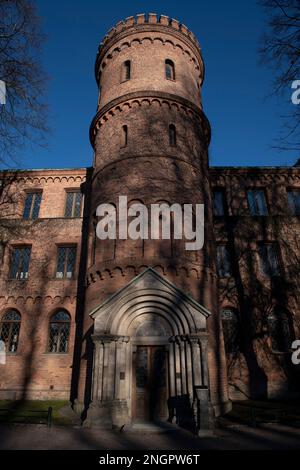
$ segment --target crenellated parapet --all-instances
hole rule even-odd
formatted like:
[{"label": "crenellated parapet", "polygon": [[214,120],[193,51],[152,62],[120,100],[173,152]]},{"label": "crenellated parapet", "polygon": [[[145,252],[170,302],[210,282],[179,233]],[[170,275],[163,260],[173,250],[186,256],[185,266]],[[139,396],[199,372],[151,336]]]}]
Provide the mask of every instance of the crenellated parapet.
[{"label": "crenellated parapet", "polygon": [[[195,63],[195,67],[199,70],[199,76],[202,84],[204,73],[204,66],[201,54],[201,48],[196,37],[186,26],[175,19],[164,15],[159,15],[155,13],[146,14],[144,13],[131,16],[119,22],[112,28],[108,32],[99,45],[98,50],[95,67],[95,73],[98,84],[101,71],[101,69],[105,67],[107,60],[111,59],[114,53],[118,52],[122,47],[130,47],[132,42],[130,36],[140,32],[155,31],[167,34],[174,37],[174,42],[167,40],[172,46],[181,48],[183,54],[188,54],[191,61]],[[114,43],[125,37],[127,42],[113,50],[113,54],[109,51]],[[187,48],[183,48],[181,44],[176,43],[176,38],[186,43]],[[158,37],[154,39],[161,41],[165,45],[165,39]],[[153,38],[147,37],[143,39],[153,41]],[[194,58],[191,54],[191,49],[194,53]]]},{"label": "crenellated parapet", "polygon": [[139,26],[144,25],[151,25],[156,24],[167,27],[172,28],[176,31],[179,31],[185,35],[190,39],[200,48],[200,46],[196,37],[185,25],[181,23],[177,20],[169,17],[165,15],[159,15],[155,13],[150,13],[147,15],[144,13],[135,16],[131,16],[125,19],[118,22],[115,26],[110,29],[100,45],[99,48],[103,47],[114,35],[128,29]]},{"label": "crenellated parapet", "polygon": [[141,27],[149,25],[156,25],[169,28],[174,30],[174,32],[180,32],[186,36],[190,40],[201,50],[199,43],[196,37],[185,25],[181,23],[177,20],[169,17],[165,15],[159,15],[155,13],[150,13],[147,15],[144,13],[135,16],[131,16],[125,19],[120,21],[113,27],[109,30],[107,34],[103,39],[99,46],[98,52],[100,53],[102,50],[108,43],[111,40],[118,34],[132,29]]}]

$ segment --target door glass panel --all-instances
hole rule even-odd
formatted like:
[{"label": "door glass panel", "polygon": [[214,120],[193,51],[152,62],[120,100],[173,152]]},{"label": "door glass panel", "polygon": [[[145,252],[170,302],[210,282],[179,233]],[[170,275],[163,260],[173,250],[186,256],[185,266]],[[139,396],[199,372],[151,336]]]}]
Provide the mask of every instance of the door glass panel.
[{"label": "door glass panel", "polygon": [[139,348],[139,350],[137,356],[136,377],[136,386],[139,388],[145,388],[147,384],[148,380],[148,353],[147,348]]},{"label": "door glass panel", "polygon": [[135,367],[135,383],[136,387],[135,402],[135,416],[136,420],[149,421],[163,420],[167,418],[167,382],[166,359],[166,355],[164,347],[158,346],[141,346],[137,348]]},{"label": "door glass panel", "polygon": [[154,385],[159,388],[167,386],[166,385],[166,380],[165,359],[165,351],[161,348],[159,349],[154,349],[153,361],[152,362],[153,371]]}]

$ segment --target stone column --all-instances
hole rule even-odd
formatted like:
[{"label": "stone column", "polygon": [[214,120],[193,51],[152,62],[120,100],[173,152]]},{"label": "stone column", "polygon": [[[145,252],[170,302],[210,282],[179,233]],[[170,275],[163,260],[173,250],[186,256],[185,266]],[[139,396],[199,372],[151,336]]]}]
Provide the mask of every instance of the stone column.
[{"label": "stone column", "polygon": [[209,382],[208,371],[208,358],[207,354],[208,344],[208,334],[204,333],[200,335],[200,339],[201,359],[202,379],[202,384],[206,386],[208,386]]},{"label": "stone column", "polygon": [[202,368],[201,353],[200,349],[199,336],[197,335],[189,335],[189,339],[191,347],[192,356],[193,370],[193,377],[194,387],[202,385]]},{"label": "stone column", "polygon": [[102,337],[103,347],[104,348],[103,355],[103,390],[102,401],[109,400],[107,399],[111,398],[109,387],[109,371],[111,368],[110,360],[111,340],[112,338],[109,336],[105,337]]},{"label": "stone column", "polygon": [[92,401],[102,401],[103,381],[103,343],[99,341],[94,341],[94,349],[93,372],[93,378],[92,397]]},{"label": "stone column", "polygon": [[191,403],[193,400],[193,376],[192,353],[191,344],[188,337],[186,337],[186,359],[187,379],[187,389]]},{"label": "stone column", "polygon": [[107,374],[108,370],[109,358],[110,345],[112,338],[108,335],[98,336],[100,335],[93,335],[92,338],[94,342],[94,349],[93,372],[93,402],[106,400],[107,394]]},{"label": "stone column", "polygon": [[194,375],[194,414],[198,435],[203,437],[212,435],[212,420],[210,402],[208,383],[207,354],[207,348],[208,336],[206,332],[195,335],[190,335],[190,340],[192,348],[192,352]]},{"label": "stone column", "polygon": [[129,379],[126,373],[126,360],[127,344],[129,340],[129,337],[120,337],[116,343],[116,357],[115,380],[115,399],[120,400],[126,400],[126,383]]},{"label": "stone column", "polygon": [[182,384],[181,365],[180,346],[180,338],[176,337],[175,344],[174,342],[175,352],[175,375],[176,391],[176,395],[179,396],[182,394]]},{"label": "stone column", "polygon": [[113,363],[114,361],[114,376],[113,378],[114,400],[112,404],[112,416],[113,426],[119,427],[123,426],[129,422],[129,415],[128,404],[126,399],[125,384],[125,380],[129,380],[129,377],[126,378],[126,347],[130,337],[120,336],[114,338],[114,350],[115,354]]},{"label": "stone column", "polygon": [[122,352],[122,340],[118,339],[115,343],[115,349],[116,347],[115,354],[115,359],[116,357],[115,364],[115,374],[114,381],[115,385],[114,390],[114,398],[116,399],[120,399],[120,394],[121,376],[120,376]]},{"label": "stone column", "polygon": [[170,343],[169,352],[169,396],[168,406],[169,410],[169,422],[176,422],[176,397],[177,393],[176,376],[176,338],[172,336],[169,340]]},{"label": "stone column", "polygon": [[175,376],[175,361],[174,342],[174,338],[170,338],[169,357],[169,391],[170,397],[174,397],[176,395]]},{"label": "stone column", "polygon": [[178,343],[180,351],[181,374],[181,391],[182,395],[186,395],[187,393],[187,388],[186,371],[186,367],[185,348],[185,342],[184,342],[181,337]]},{"label": "stone column", "polygon": [[199,436],[204,437],[212,436],[213,432],[213,426],[211,416],[211,409],[209,397],[209,390],[207,386],[201,386],[195,388],[196,395],[197,399],[197,432]]},{"label": "stone column", "polygon": [[93,401],[88,410],[88,415],[84,426],[93,426],[105,428],[110,428],[113,426],[121,426],[128,423],[128,410],[124,381],[125,383],[126,357],[126,345],[130,338],[111,335],[93,335],[93,340],[95,345],[93,369]]}]

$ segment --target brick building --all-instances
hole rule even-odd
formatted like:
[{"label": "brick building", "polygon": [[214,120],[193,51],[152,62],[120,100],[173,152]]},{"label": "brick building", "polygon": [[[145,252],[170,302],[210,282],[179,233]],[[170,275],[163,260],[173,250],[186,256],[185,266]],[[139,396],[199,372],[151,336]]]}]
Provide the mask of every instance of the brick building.
[{"label": "brick building", "polygon": [[[230,408],[230,399],[287,396],[297,394],[297,367],[291,363],[291,343],[299,334],[299,254],[300,168],[247,168],[209,167],[208,155],[210,127],[202,108],[201,97],[204,69],[200,47],[194,35],[183,25],[167,17],[151,14],[128,18],[115,26],[100,44],[95,69],[99,92],[98,109],[89,132],[94,151],[93,167],[84,169],[15,171],[2,173],[1,206],[0,335],[6,346],[7,360],[0,367],[0,398],[70,399],[83,414],[88,425],[105,426],[130,424],[134,420],[176,419],[179,423],[192,422],[203,432],[208,428],[212,409],[217,416]],[[185,240],[170,239],[100,240],[96,235],[98,205],[106,203],[118,207],[119,196],[126,196],[129,207],[162,203],[205,204],[205,242],[202,251],[185,251]]]}]

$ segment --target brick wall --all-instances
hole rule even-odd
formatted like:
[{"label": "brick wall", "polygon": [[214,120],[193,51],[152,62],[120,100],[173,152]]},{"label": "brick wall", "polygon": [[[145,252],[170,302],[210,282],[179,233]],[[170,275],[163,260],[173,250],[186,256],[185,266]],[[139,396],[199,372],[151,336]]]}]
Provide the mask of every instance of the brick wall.
[{"label": "brick wall", "polygon": [[[7,354],[7,365],[1,365],[0,384],[0,397],[18,398],[22,397],[43,399],[50,398],[69,398],[72,368],[77,288],[77,282],[81,245],[82,218],[64,218],[66,195],[66,189],[79,189],[85,179],[86,169],[78,170],[55,170],[16,172],[7,190],[13,199],[12,210],[10,196],[2,200],[1,207],[6,218],[1,220],[1,232],[2,260],[0,274],[0,320],[9,309],[16,309],[21,315],[21,324],[19,342],[17,352]],[[67,354],[52,354],[48,352],[49,324],[51,315],[61,309],[67,310],[71,318],[70,340]],[[77,246],[77,253],[75,275],[73,279],[56,279],[57,246],[61,244],[73,244]],[[12,247],[24,244],[32,246],[28,279],[24,280],[9,279]],[[42,198],[38,220],[24,220],[22,217],[27,191],[42,190]]]}]

